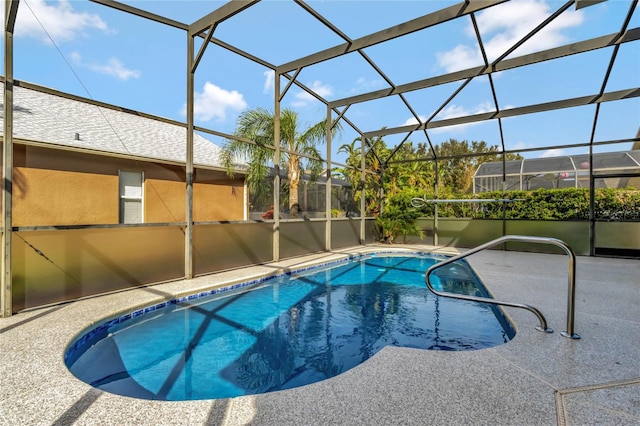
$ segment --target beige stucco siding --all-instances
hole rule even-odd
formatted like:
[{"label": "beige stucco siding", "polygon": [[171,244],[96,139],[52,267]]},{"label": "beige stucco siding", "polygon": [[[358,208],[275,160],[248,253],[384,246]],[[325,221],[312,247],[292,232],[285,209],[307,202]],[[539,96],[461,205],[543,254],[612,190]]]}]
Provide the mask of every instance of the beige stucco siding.
[{"label": "beige stucco siding", "polygon": [[[193,195],[194,211],[194,221],[198,222],[234,220],[243,220],[243,187],[242,182],[231,182],[227,185],[194,183]],[[145,179],[145,221],[150,223],[157,222],[181,222],[185,220],[185,182],[162,181],[155,179]]]},{"label": "beige stucco siding", "polygon": [[13,226],[38,226],[61,225],[94,224],[107,224],[118,223],[118,176],[67,171],[39,169],[31,169],[17,166],[14,171],[13,214]]},{"label": "beige stucco siding", "polygon": [[186,184],[182,181],[174,181],[154,179],[146,177],[144,185],[144,219],[146,223],[179,222],[185,222],[185,205],[186,207],[185,194]]},{"label": "beige stucco siding", "polygon": [[242,220],[244,215],[243,212],[244,205],[243,198],[243,186],[242,182],[232,182],[232,184],[225,185],[219,184],[210,184],[194,183],[194,221],[198,222],[211,221],[223,221]]},{"label": "beige stucco siding", "polygon": [[[21,145],[15,145],[14,158],[13,226],[51,226],[105,224],[117,224],[119,220],[119,170],[142,172],[144,177],[143,192],[143,215],[145,223],[160,223],[185,222],[185,174],[184,167],[91,154]],[[194,184],[194,221],[240,220],[244,219],[244,192],[242,179],[229,179],[224,172],[196,169],[197,180]]]}]

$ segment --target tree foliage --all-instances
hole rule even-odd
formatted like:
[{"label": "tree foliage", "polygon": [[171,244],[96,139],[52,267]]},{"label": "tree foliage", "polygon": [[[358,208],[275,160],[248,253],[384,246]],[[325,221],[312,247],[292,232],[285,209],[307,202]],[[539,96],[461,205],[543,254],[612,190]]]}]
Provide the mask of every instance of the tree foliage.
[{"label": "tree foliage", "polygon": [[[501,161],[502,157],[498,145],[489,145],[484,141],[472,141],[470,144],[467,140],[459,141],[455,139],[451,139],[435,146],[436,157],[442,158],[438,167],[442,169],[440,185],[448,188],[455,192],[467,193],[472,191],[473,179],[473,175],[480,165],[487,162]],[[507,153],[505,160],[513,160],[522,159],[521,155]],[[480,153],[485,154],[479,156]]]},{"label": "tree foliage", "polygon": [[366,166],[364,180],[360,169],[362,156],[361,139],[356,137],[350,144],[345,144],[340,147],[338,152],[343,152],[348,155],[346,163],[347,167],[341,168],[334,170],[351,185],[355,204],[359,206],[361,202],[362,196],[363,183],[364,183],[365,211],[365,216],[369,217],[378,215],[380,208],[380,191],[382,187],[382,163],[381,158],[388,158],[389,152],[381,139],[375,139],[365,148],[366,156]]},{"label": "tree foliage", "polygon": [[[275,145],[275,115],[266,109],[258,108],[244,111],[238,118],[234,135],[239,139],[229,139],[223,149],[221,160],[229,175],[233,175],[238,161],[246,161],[248,166],[247,173],[247,181],[250,193],[259,198],[265,194],[265,180],[273,168],[274,148],[269,148]],[[321,121],[302,131],[297,112],[284,108],[280,115],[280,147],[282,148],[279,167],[287,173],[289,207],[292,216],[296,217],[298,210],[298,185],[303,173],[310,173],[312,180],[322,172],[323,164],[317,146],[324,144],[327,136],[327,121]],[[334,123],[330,131],[334,136],[341,128],[339,123]],[[249,144],[246,140],[254,142]]]},{"label": "tree foliage", "polygon": [[[369,141],[366,158],[365,191],[365,215],[377,217],[378,224],[382,227],[384,236],[387,240],[414,232],[416,218],[423,214],[411,204],[411,198],[425,196],[435,199],[435,185],[438,181],[438,198],[445,198],[451,194],[468,193],[472,185],[473,174],[479,165],[485,162],[495,161],[501,158],[498,147],[489,145],[485,142],[448,140],[435,147],[433,152],[426,143],[414,144],[409,140],[393,151],[388,149],[382,137]],[[342,146],[339,151],[347,154],[347,167],[338,170],[354,189],[356,202],[360,201],[363,181],[359,169],[361,165],[361,142],[359,138],[350,143]],[[517,155],[507,155],[507,159],[521,158]],[[382,214],[378,208],[383,205]],[[436,158],[442,158],[436,162]]]}]

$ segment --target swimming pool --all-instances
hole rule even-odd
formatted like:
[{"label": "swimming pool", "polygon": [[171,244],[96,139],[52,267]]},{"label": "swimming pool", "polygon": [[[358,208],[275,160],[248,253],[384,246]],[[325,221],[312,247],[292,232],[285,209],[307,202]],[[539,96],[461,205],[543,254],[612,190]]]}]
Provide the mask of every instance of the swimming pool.
[{"label": "swimming pool", "polygon": [[[67,350],[65,361],[70,371],[80,379],[104,391],[145,399],[186,400],[224,398],[293,388],[333,377],[360,364],[387,345],[439,350],[463,350],[487,348],[505,343],[515,335],[514,330],[498,308],[492,305],[437,297],[428,291],[424,283],[424,272],[439,259],[431,255],[369,255],[344,262],[286,275],[211,295],[200,294],[137,311],[104,324],[79,337]],[[489,296],[466,262],[461,262],[442,269],[434,278],[433,286],[447,291]]]}]

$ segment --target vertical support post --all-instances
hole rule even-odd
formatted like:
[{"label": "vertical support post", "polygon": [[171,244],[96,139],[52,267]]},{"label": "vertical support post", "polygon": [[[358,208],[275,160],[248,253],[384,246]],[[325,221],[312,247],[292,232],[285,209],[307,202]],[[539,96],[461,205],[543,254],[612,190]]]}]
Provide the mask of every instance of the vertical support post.
[{"label": "vertical support post", "polygon": [[[506,155],[503,150],[502,157],[502,197],[504,200],[507,186],[506,177]],[[507,224],[506,219],[506,212],[507,204],[503,202],[501,203],[502,215],[502,236],[507,235],[506,224]],[[504,245],[502,250],[506,250],[506,245]]]},{"label": "vertical support post", "polygon": [[245,178],[243,185],[243,220],[246,221],[250,219],[250,205],[249,192],[248,185],[246,180]]},{"label": "vertical support post", "polygon": [[[379,205],[379,215],[382,215],[385,210],[384,200],[385,202],[384,181],[384,163],[381,162],[380,166],[379,177],[378,199],[377,201]],[[382,241],[386,242],[384,233],[384,229],[382,227],[381,231]]]},{"label": "vertical support post", "polygon": [[595,219],[596,221],[595,212],[595,181],[593,173],[593,145],[594,144],[590,143],[589,148],[589,246],[590,256],[595,256]]},{"label": "vertical support post", "polygon": [[524,190],[523,174],[524,164],[525,159],[522,159],[521,162],[520,166],[519,179],[519,190]]},{"label": "vertical support post", "polygon": [[13,39],[13,34],[18,5],[18,0],[5,1],[4,44],[4,73],[5,77],[3,110],[4,118],[3,125],[2,176],[3,180],[2,193],[2,223],[3,227],[2,238],[2,270],[0,294],[0,317],[8,317],[12,315],[12,195],[13,169]]},{"label": "vertical support post", "polygon": [[384,189],[384,164],[380,164],[379,179],[379,189],[378,191],[380,208],[379,209],[380,214],[384,213],[385,209],[384,202],[384,198],[385,194]]},{"label": "vertical support post", "polygon": [[185,213],[186,226],[185,233],[185,278],[189,279],[193,278],[193,144],[194,122],[194,36],[188,31],[187,38],[187,103],[186,107],[187,123],[186,152],[185,177],[186,183],[185,202],[186,200]]},{"label": "vertical support post", "polygon": [[[433,245],[437,246],[439,244],[438,231],[438,203],[436,203],[434,207],[434,230]],[[434,160],[435,166],[435,176],[434,191],[434,195],[435,199],[438,199],[438,188],[439,182],[438,163],[438,159]]]},{"label": "vertical support post", "polygon": [[366,171],[365,173],[366,165],[366,159],[365,152],[366,145],[364,136],[362,134],[360,135],[361,141],[361,165],[360,163],[361,171],[360,177],[361,181],[361,194],[360,209],[361,213],[360,234],[360,244],[366,244]]},{"label": "vertical support post", "polygon": [[568,284],[567,307],[567,321],[566,330],[560,333],[564,337],[575,339],[579,339],[581,337],[576,334],[574,329],[575,313],[575,291],[576,269],[576,265],[575,254],[568,245],[565,244],[561,246],[569,256],[568,273]]},{"label": "vertical support post", "polygon": [[331,162],[332,160],[331,156],[332,144],[332,125],[331,108],[327,105],[326,128],[327,129],[326,136],[326,195],[325,215],[326,219],[325,234],[325,250],[330,251],[332,247],[332,221],[331,212],[332,204],[331,206],[332,198]]},{"label": "vertical support post", "polygon": [[281,143],[280,138],[280,87],[280,74],[276,69],[274,80],[274,92],[275,96],[274,115],[274,148],[275,146],[273,161],[274,166],[273,189],[273,210],[274,214],[273,235],[273,261],[276,262],[280,260],[280,160],[281,154],[280,147]]}]

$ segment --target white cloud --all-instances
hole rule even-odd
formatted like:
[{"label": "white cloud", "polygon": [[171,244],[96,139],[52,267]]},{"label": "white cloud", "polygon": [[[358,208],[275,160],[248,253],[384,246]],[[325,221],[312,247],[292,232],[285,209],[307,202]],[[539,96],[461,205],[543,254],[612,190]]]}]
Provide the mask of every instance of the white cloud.
[{"label": "white cloud", "polygon": [[[434,119],[434,121],[444,120],[459,117],[496,111],[491,101],[486,101],[468,109],[463,106],[459,106],[455,104],[451,104],[440,112]],[[480,122],[474,122],[470,123],[462,124],[431,129],[432,133],[441,133],[451,131],[461,131],[470,126],[480,124]]]},{"label": "white cloud", "polygon": [[445,108],[436,115],[435,120],[443,120],[469,115],[470,111],[466,109],[462,106],[459,106],[455,104],[451,104]]},{"label": "white cloud", "polygon": [[447,119],[469,115],[479,114],[492,111],[496,111],[493,105],[490,101],[486,101],[470,109],[466,109],[465,107],[452,104],[441,111],[434,119],[439,120]]},{"label": "white cloud", "polygon": [[266,70],[268,71],[264,71],[265,83],[264,81],[263,93],[265,94],[269,94],[267,93],[273,94],[274,85],[275,79],[275,72],[272,70]]},{"label": "white cloud", "polygon": [[520,150],[524,149],[529,148],[529,144],[523,141],[519,141],[515,143],[514,143],[512,147],[510,149],[516,150]]},{"label": "white cloud", "polygon": [[[494,60],[505,52],[554,12],[550,5],[544,0],[515,0],[489,9],[478,14],[477,20],[489,61]],[[568,37],[563,33],[566,29],[581,25],[584,20],[584,12],[568,9],[530,39],[513,53],[518,56],[550,48],[567,43]],[[436,53],[437,64],[448,72],[464,69],[483,64],[471,25],[465,32],[470,39],[472,44],[459,44],[450,51]]]},{"label": "white cloud", "polygon": [[324,85],[319,81],[317,80],[315,81],[309,85],[309,88],[315,92],[321,97],[325,97],[329,96],[333,94],[333,90],[330,86],[326,85]]},{"label": "white cloud", "polygon": [[112,76],[125,81],[131,78],[138,78],[141,76],[141,72],[137,70],[127,69],[118,58],[113,57],[108,60],[106,64],[90,63],[85,63],[81,55],[77,52],[71,52],[70,58],[74,65],[84,67],[99,73]]},{"label": "white cloud", "polygon": [[[311,83],[306,85],[307,87],[322,97],[325,98],[333,94],[333,90],[330,86],[322,84],[319,80],[316,80]],[[301,91],[295,94],[296,100],[292,101],[291,104],[296,107],[302,107],[307,105],[311,101],[317,99],[305,91]]]},{"label": "white cloud", "polygon": [[[207,81],[204,85],[202,92],[194,94],[194,117],[199,120],[204,121],[208,121],[215,119],[220,122],[225,121],[227,117],[227,112],[230,110],[239,112],[247,108],[247,104],[242,94],[236,90],[228,91],[217,86]],[[181,110],[182,115],[186,115],[186,103]]]},{"label": "white cloud", "polygon": [[[435,121],[448,119],[458,117],[484,113],[487,112],[496,111],[493,105],[490,101],[486,101],[470,109],[465,108],[465,107],[452,104],[441,111],[434,119]],[[470,123],[468,124],[464,124],[442,128],[436,128],[432,130],[437,133],[454,129],[460,129],[479,123]],[[403,126],[418,124],[418,122],[415,117],[409,117],[403,124]],[[427,117],[422,115],[418,115],[420,122],[422,123],[426,122]]]},{"label": "white cloud", "polygon": [[449,51],[436,53],[436,58],[437,64],[448,72],[452,72],[480,65],[483,62],[479,50],[465,45],[457,45],[455,48]]},{"label": "white cloud", "polygon": [[[415,117],[410,117],[404,122],[402,126],[415,125],[419,124],[418,119],[417,121]],[[420,123],[424,123],[427,119],[427,117],[421,115],[417,116],[419,117]]]},{"label": "white cloud", "polygon": [[76,65],[82,65],[82,57],[80,53],[76,51],[74,51],[70,53],[70,58],[73,64]]},{"label": "white cloud", "polygon": [[539,157],[539,158],[543,158],[554,157],[565,155],[565,150],[563,149],[558,148],[554,149],[550,149],[543,152]]},{"label": "white cloud", "polygon": [[363,77],[361,77],[356,80],[356,86],[358,87],[351,90],[352,93],[361,92],[362,90],[371,91],[379,89],[384,87],[388,87],[382,79],[375,79],[369,80]]},{"label": "white cloud", "polygon": [[113,57],[108,60],[107,64],[101,65],[94,65],[90,66],[90,68],[100,73],[108,75],[114,76],[121,80],[127,80],[130,78],[140,78],[141,72],[137,70],[132,70],[125,68],[121,61],[114,57]]},{"label": "white cloud", "polygon": [[[46,2],[42,0],[28,0],[20,3],[16,20],[15,33],[16,37],[31,37],[47,44],[51,43],[49,36],[57,43],[74,40],[85,35],[87,30],[96,29],[105,32],[110,31],[106,23],[96,14],[75,11],[68,0],[60,0],[56,2]],[[1,12],[4,19],[4,5]]]}]

